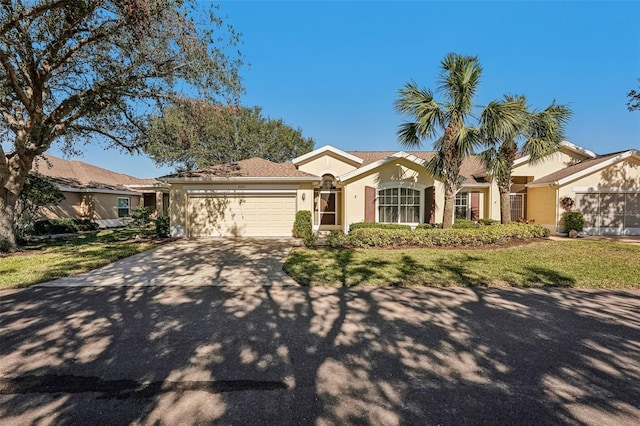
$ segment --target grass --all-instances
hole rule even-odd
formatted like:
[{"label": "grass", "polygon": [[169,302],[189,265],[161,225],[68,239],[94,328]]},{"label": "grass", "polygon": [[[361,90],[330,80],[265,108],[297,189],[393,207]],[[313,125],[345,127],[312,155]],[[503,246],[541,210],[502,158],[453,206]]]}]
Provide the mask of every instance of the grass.
[{"label": "grass", "polygon": [[[155,247],[159,242],[149,239],[152,231],[133,228],[115,229],[82,234],[70,241],[62,241],[33,243],[20,247],[23,251],[15,254],[0,256],[0,288],[20,288],[43,282],[74,275],[95,269],[118,260]],[[136,239],[139,234],[146,238]]]},{"label": "grass", "polygon": [[430,286],[555,287],[598,288],[640,288],[640,247],[621,243],[597,241],[552,241],[546,240],[523,245],[500,248],[468,249],[304,249],[292,251],[285,264],[285,270],[294,280],[303,285],[353,286],[358,285]]}]

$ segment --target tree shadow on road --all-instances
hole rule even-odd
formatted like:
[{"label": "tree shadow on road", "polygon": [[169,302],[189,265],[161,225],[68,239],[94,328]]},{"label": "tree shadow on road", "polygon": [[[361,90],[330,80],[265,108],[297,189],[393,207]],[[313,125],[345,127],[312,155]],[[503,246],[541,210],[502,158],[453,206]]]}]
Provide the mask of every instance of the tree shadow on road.
[{"label": "tree shadow on road", "polygon": [[[95,420],[123,423],[235,423],[322,424],[554,423],[588,424],[599,414],[611,422],[632,422],[640,416],[640,360],[640,303],[637,292],[554,289],[433,288],[353,287],[376,272],[364,264],[354,277],[347,268],[349,253],[340,253],[341,287],[302,287],[276,285],[281,275],[249,248],[238,245],[227,250],[235,263],[251,266],[258,276],[271,277],[276,286],[261,286],[225,271],[212,271],[212,286],[183,285],[147,287],[39,288],[3,293],[0,302],[0,418],[21,423],[51,422],[64,424]],[[199,268],[214,261],[210,252],[194,250],[175,268]],[[403,259],[401,270],[407,275],[425,272],[409,259]],[[542,271],[531,271],[542,279],[557,279]],[[468,271],[451,267],[457,275],[468,276]]]}]

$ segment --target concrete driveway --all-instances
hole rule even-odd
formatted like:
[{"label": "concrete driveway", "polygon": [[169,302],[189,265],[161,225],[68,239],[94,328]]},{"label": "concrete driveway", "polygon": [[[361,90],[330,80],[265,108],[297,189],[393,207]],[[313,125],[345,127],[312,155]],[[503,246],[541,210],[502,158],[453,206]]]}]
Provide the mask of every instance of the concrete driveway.
[{"label": "concrete driveway", "polygon": [[213,286],[276,285],[298,285],[282,271],[283,263],[295,241],[288,239],[234,239],[210,238],[208,239],[181,240],[120,260],[101,268],[86,273],[41,284],[40,287],[124,286],[164,286],[168,285],[189,286]]},{"label": "concrete driveway", "polygon": [[627,425],[640,424],[640,291],[506,289],[360,288],[309,288],[289,286],[104,286],[93,287],[33,288],[0,292],[0,425],[93,424],[117,425],[138,424],[328,425],[357,424],[399,425],[404,424],[560,424]]}]

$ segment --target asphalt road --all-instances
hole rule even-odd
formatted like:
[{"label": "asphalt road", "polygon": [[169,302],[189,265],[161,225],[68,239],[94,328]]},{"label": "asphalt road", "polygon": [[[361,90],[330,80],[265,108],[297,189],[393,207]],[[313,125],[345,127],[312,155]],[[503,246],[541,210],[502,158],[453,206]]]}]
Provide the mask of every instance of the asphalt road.
[{"label": "asphalt road", "polygon": [[640,291],[385,288],[318,288],[247,286],[103,286],[99,287],[40,288],[0,292],[0,424],[10,424],[312,424],[591,424],[606,425],[639,424],[640,416]]}]

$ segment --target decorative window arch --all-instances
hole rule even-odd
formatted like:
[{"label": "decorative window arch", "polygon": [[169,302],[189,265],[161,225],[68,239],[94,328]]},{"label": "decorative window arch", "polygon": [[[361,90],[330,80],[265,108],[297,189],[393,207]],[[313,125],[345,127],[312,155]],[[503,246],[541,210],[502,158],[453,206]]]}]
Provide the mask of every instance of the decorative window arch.
[{"label": "decorative window arch", "polygon": [[383,223],[392,223],[415,224],[423,222],[424,218],[424,190],[427,186],[412,182],[399,181],[401,182],[389,182],[379,185],[377,189],[376,206],[376,221]]}]

